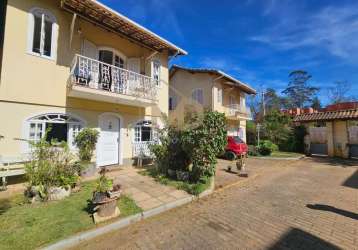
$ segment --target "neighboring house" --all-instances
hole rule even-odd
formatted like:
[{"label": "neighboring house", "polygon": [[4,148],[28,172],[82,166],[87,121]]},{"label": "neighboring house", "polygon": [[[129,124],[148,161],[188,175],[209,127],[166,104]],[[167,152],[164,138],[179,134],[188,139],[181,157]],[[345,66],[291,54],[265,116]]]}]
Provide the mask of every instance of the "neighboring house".
[{"label": "neighboring house", "polygon": [[228,135],[234,135],[239,136],[246,142],[246,120],[252,119],[249,110],[246,106],[246,94],[256,94],[256,91],[250,86],[219,70],[211,69],[205,69],[187,68],[177,65],[173,65],[170,70],[169,108],[169,118],[170,122],[180,125],[184,123],[186,113],[193,111],[201,111],[204,109],[209,109],[225,113],[228,121]]},{"label": "neighboring house", "polygon": [[307,133],[305,137],[305,147],[306,153],[321,155],[334,156],[346,158],[358,158],[358,106],[353,103],[351,105],[343,104],[330,105],[321,112],[303,113],[294,117],[294,121],[298,124],[302,124],[306,127]]},{"label": "neighboring house", "polygon": [[1,116],[0,135],[5,137],[0,141],[0,156],[5,157],[26,155],[31,151],[28,141],[37,141],[44,136],[46,128],[52,127],[47,139],[56,139],[67,142],[75,152],[74,138],[83,127],[97,128],[101,132],[96,151],[96,161],[98,166],[117,164],[128,164],[142,151],[148,151],[147,145],[155,140],[155,127],[163,126],[162,115],[168,114],[168,61],[170,57],[187,54],[183,50],[113,10],[94,0],[7,0],[2,2],[0,8],[6,10],[5,23],[1,30],[5,29],[2,53],[0,92],[0,112]]}]

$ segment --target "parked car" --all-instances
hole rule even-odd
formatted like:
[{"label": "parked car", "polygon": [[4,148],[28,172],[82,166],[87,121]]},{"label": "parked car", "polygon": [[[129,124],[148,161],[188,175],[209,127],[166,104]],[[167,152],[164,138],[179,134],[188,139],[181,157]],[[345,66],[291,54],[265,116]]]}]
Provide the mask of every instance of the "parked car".
[{"label": "parked car", "polygon": [[228,136],[227,138],[227,142],[228,142],[226,147],[225,150],[224,158],[228,160],[235,160],[239,155],[248,153],[248,147],[246,143],[238,136]]}]

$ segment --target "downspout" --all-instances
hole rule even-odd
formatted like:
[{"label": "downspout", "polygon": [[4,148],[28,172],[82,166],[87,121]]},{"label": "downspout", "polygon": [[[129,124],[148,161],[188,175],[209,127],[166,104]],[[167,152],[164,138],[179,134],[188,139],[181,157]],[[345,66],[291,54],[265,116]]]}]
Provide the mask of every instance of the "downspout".
[{"label": "downspout", "polygon": [[75,14],[74,12],[73,16],[70,29],[70,33],[69,48],[73,47],[72,46],[72,44],[74,29],[77,16],[76,12]]}]

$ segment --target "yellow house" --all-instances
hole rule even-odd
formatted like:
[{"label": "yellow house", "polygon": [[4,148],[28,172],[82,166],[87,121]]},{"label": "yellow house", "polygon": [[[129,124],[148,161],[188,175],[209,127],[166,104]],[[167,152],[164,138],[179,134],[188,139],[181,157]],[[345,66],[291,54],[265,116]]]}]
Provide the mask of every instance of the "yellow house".
[{"label": "yellow house", "polygon": [[204,109],[208,109],[220,112],[225,113],[228,121],[228,135],[238,136],[246,142],[246,120],[252,119],[249,110],[246,106],[246,94],[256,94],[256,92],[252,87],[219,70],[213,69],[188,68],[176,65],[173,65],[170,70],[169,109],[169,119],[171,123],[175,123],[179,126],[184,123],[187,112],[196,111],[200,111]]},{"label": "yellow house", "polygon": [[0,157],[26,157],[30,151],[29,141],[38,141],[44,134],[47,127],[53,127],[48,135],[49,139],[55,138],[67,142],[75,152],[74,137],[83,127],[97,128],[100,133],[96,151],[96,166],[129,164],[141,152],[147,152],[149,143],[155,142],[155,128],[163,125],[162,116],[168,114],[168,80],[169,76],[168,63],[170,57],[188,54],[183,50],[117,12],[94,0],[2,0],[0,5],[2,30],[1,38],[0,89]]}]

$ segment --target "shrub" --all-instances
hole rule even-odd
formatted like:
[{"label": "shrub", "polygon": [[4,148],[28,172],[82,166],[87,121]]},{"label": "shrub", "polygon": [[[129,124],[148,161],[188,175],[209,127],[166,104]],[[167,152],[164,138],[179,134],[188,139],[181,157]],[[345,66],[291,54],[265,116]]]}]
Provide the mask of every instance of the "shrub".
[{"label": "shrub", "polygon": [[163,174],[167,175],[168,169],[179,171],[190,171],[190,180],[193,182],[198,182],[205,178],[215,175],[215,168],[217,161],[216,156],[223,152],[227,143],[226,120],[225,115],[219,112],[205,111],[202,115],[194,114],[187,115],[186,126],[182,129],[172,126],[168,126],[161,131],[159,139],[161,144],[151,146],[150,148],[155,157],[155,161],[159,171]]},{"label": "shrub", "polygon": [[270,141],[268,140],[262,140],[257,148],[258,152],[262,155],[267,156],[265,155],[270,155],[272,152],[277,151],[278,151],[278,146]]},{"label": "shrub", "polygon": [[94,151],[96,147],[96,144],[98,139],[99,133],[97,130],[89,128],[84,128],[83,130],[79,132],[75,139],[75,143],[79,150],[79,157],[82,162],[90,162]]},{"label": "shrub", "polygon": [[[37,142],[31,142],[32,150],[29,162],[25,164],[25,172],[29,187],[36,186],[42,199],[46,200],[49,187],[65,187],[63,188],[73,187],[76,183],[78,179],[77,170],[75,166],[74,157],[70,152],[67,144],[63,142],[59,144],[55,141],[50,142],[46,141],[46,136]],[[48,131],[46,133],[47,136]]]},{"label": "shrub", "polygon": [[227,142],[226,119],[224,114],[218,112],[205,110],[202,116],[197,115],[192,117],[187,128],[184,129],[182,138],[183,142],[183,146],[190,159],[192,164],[191,177],[192,181],[198,182],[201,179],[205,177],[212,177],[215,173],[215,168],[217,161],[216,156],[223,152]]}]

